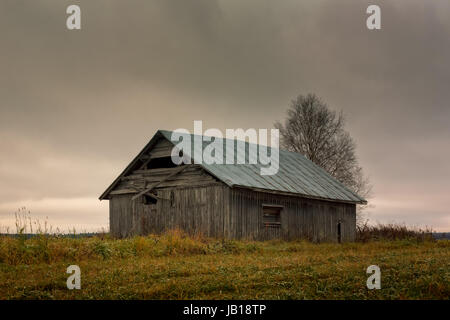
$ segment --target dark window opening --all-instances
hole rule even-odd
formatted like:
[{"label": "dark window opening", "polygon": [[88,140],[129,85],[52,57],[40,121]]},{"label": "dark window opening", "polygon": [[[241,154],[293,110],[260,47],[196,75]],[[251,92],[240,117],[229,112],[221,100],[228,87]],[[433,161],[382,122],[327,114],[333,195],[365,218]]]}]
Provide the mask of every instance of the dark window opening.
[{"label": "dark window opening", "polygon": [[155,204],[157,203],[157,199],[156,197],[152,197],[148,195],[144,195],[143,198],[143,204],[146,205],[150,205]]},{"label": "dark window opening", "polygon": [[341,223],[340,221],[337,225],[337,229],[338,243],[341,243]]},{"label": "dark window opening", "polygon": [[170,168],[178,166],[174,163],[173,162],[171,157],[169,155],[168,157],[164,157],[156,158],[151,159],[147,165],[147,169],[164,168]]},{"label": "dark window opening", "polygon": [[263,206],[263,224],[265,228],[280,228],[281,226],[281,215],[282,207],[274,206]]}]

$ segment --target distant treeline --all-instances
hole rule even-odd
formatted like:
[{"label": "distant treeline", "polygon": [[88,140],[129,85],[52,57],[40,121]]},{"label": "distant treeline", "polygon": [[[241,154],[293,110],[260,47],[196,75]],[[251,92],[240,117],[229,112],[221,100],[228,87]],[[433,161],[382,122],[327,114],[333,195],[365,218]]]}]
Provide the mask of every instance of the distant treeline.
[{"label": "distant treeline", "polygon": [[[74,233],[70,234],[53,234],[55,235],[49,234],[44,234],[62,238],[87,238],[97,236],[104,235],[104,233]],[[14,238],[23,237],[27,239],[42,235],[43,234],[30,234],[32,233],[16,234],[0,233],[0,236],[6,236]]]},{"label": "distant treeline", "polygon": [[450,232],[441,232],[439,233],[435,232],[432,234],[434,239],[446,239],[450,240]]}]

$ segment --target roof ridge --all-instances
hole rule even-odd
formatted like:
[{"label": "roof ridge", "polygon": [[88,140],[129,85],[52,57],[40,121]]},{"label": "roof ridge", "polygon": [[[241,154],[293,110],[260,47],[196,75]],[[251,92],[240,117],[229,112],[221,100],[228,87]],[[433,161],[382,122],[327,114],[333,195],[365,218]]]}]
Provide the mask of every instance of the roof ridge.
[{"label": "roof ridge", "polygon": [[[250,144],[252,145],[268,147],[272,149],[278,149],[279,151],[291,153],[299,154],[299,153],[283,149],[282,150],[279,146],[278,148],[257,143],[256,144],[245,140],[237,139],[230,139],[225,137],[220,138],[222,139],[224,140],[235,141],[239,141],[247,143],[245,144]],[[188,133],[188,134],[180,132],[180,134],[190,135],[191,136],[206,137],[219,138],[221,137],[204,135],[200,135],[192,133]],[[164,133],[170,134],[176,131],[166,130],[157,130],[160,132],[171,142],[174,143],[171,139],[168,139],[168,138]]]}]

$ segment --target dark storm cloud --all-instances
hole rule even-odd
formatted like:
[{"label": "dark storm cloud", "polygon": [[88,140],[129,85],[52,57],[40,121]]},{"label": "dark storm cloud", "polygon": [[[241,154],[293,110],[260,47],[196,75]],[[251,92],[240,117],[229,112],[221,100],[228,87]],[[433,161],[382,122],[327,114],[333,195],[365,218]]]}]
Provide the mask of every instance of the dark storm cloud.
[{"label": "dark storm cloud", "polygon": [[[192,120],[201,119],[207,127],[227,128],[240,127],[266,128],[284,117],[289,101],[299,93],[316,92],[333,108],[343,110],[347,115],[347,127],[357,142],[361,162],[376,187],[372,217],[405,217],[402,221],[415,223],[422,212],[434,223],[450,228],[445,201],[450,185],[449,152],[450,88],[450,29],[448,1],[376,1],[382,9],[382,31],[368,31],[365,25],[367,1],[270,1],[266,0],[240,1],[173,1],[163,0],[141,1],[47,1],[3,0],[0,4],[0,145],[2,152],[0,163],[0,214],[5,215],[11,207],[22,202],[50,199],[95,199],[158,128],[192,128]],[[66,6],[78,3],[82,11],[82,31],[69,31],[65,28]],[[92,209],[106,220],[107,211]]]}]

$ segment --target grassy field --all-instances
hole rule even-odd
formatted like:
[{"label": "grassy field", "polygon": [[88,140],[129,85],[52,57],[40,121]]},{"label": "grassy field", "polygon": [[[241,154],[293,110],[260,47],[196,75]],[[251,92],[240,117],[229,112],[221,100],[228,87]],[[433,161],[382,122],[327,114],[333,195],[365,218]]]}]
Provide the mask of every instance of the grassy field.
[{"label": "grassy field", "polygon": [[[340,244],[277,241],[259,242],[220,240],[187,237],[175,231],[161,236],[138,237],[115,241],[107,236],[77,239],[41,236],[30,239],[5,237],[0,237],[0,299],[450,299],[450,241],[433,241],[403,240]],[[66,286],[66,268],[74,263],[81,268],[81,290],[68,290]],[[381,290],[370,290],[366,289],[367,267],[374,264],[381,268]]]}]

